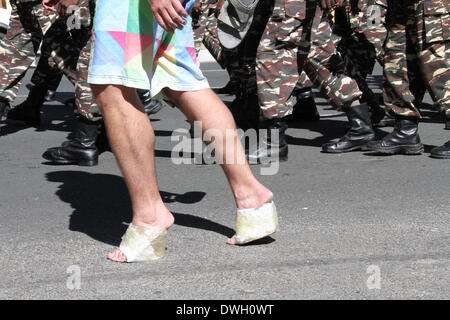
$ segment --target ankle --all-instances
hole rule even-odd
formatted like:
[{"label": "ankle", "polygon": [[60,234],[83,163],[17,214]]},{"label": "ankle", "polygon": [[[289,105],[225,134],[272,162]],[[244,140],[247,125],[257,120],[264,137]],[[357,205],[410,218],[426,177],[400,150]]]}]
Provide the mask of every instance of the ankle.
[{"label": "ankle", "polygon": [[162,208],[152,210],[142,211],[138,211],[141,213],[136,213],[134,214],[132,222],[134,225],[148,227],[157,227],[162,229],[166,229],[173,225],[174,221],[174,218],[171,212],[163,205]]},{"label": "ankle", "polygon": [[273,193],[267,188],[258,182],[258,184],[250,188],[246,187],[242,188],[238,188],[234,193],[236,204],[239,209],[247,209],[258,208],[267,203],[272,201],[273,197]]}]

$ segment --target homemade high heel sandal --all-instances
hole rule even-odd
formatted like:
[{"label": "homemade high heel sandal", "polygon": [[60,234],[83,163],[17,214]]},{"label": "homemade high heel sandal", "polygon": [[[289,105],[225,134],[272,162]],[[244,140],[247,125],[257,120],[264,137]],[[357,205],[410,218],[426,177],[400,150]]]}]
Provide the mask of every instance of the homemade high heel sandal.
[{"label": "homemade high heel sandal", "polygon": [[146,227],[130,224],[122,239],[119,249],[125,256],[127,260],[126,262],[141,262],[159,259],[164,257],[166,249],[167,231],[154,227]]},{"label": "homemade high heel sandal", "polygon": [[236,245],[242,245],[260,239],[264,238],[278,231],[279,231],[278,216],[274,202],[273,201],[265,204],[259,208],[255,209],[237,209],[236,233],[233,237]]}]

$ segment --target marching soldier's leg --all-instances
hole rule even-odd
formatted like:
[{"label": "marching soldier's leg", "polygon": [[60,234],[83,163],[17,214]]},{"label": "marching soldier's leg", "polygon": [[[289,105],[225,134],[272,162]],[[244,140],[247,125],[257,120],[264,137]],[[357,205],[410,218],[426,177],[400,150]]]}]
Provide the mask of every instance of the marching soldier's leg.
[{"label": "marching soldier's leg", "polygon": [[[420,0],[416,3],[408,0],[390,1],[389,6],[389,31],[386,46],[385,71],[385,102],[395,116],[395,126],[393,131],[381,140],[369,145],[370,150],[388,154],[420,154],[425,150],[418,133],[418,124],[421,117],[419,106],[421,97],[415,96],[411,89],[411,83],[412,77],[418,77],[417,72],[411,68],[413,60],[418,59],[422,76],[424,76],[425,59],[421,58],[430,44],[428,36],[424,31],[423,26],[426,21],[423,17],[424,1]],[[439,66],[445,66],[446,72],[440,71],[434,74],[438,79],[441,74],[448,73],[449,65],[446,63]],[[429,80],[423,78],[429,90],[431,89]],[[440,31],[442,36],[442,25]],[[435,61],[439,64],[439,59]],[[417,73],[412,75],[413,71]],[[439,24],[441,20],[439,16]]]},{"label": "marching soldier's leg", "polygon": [[41,108],[45,102],[50,89],[56,90],[62,77],[62,72],[59,67],[50,62],[51,53],[57,43],[70,37],[65,19],[58,19],[51,26],[44,36],[41,48],[41,56],[37,67],[32,78],[33,84],[26,100],[22,103],[18,105],[8,113],[8,120],[19,121],[31,126],[38,126],[41,122],[41,116],[40,112]]},{"label": "marching soldier's leg", "polygon": [[355,80],[348,76],[345,63],[335,46],[335,40],[333,37],[331,27],[327,19],[324,18],[324,12],[316,5],[314,9],[314,18],[308,22],[308,26],[312,41],[310,51],[300,50],[301,66],[311,80],[330,100],[333,105],[345,112],[349,120],[350,128],[345,135],[335,142],[331,142],[323,145],[322,148],[323,152],[334,153],[348,152],[358,150],[364,150],[368,142],[372,141],[375,137],[370,118],[369,105],[359,102],[362,94]]},{"label": "marching soldier's leg", "polygon": [[53,163],[60,164],[74,164],[82,166],[92,166],[97,165],[99,152],[97,146],[97,140],[102,123],[102,116],[98,107],[93,98],[90,87],[87,82],[87,78],[92,40],[91,37],[92,19],[95,9],[95,2],[91,0],[84,0],[80,2],[80,8],[79,15],[81,28],[71,30],[71,36],[69,40],[61,35],[63,34],[55,35],[54,46],[51,54],[55,63],[66,76],[75,85],[75,104],[77,108],[77,120],[75,125],[75,129],[68,141],[62,143],[61,147],[50,148],[44,152],[43,157]]},{"label": "marching soldier's leg", "polygon": [[296,121],[310,121],[315,122],[320,120],[320,115],[317,108],[312,90],[313,86],[312,82],[309,79],[305,72],[301,72],[299,80],[294,91],[294,95],[296,96],[296,103],[293,107],[292,115],[287,117],[288,122],[291,120]]},{"label": "marching soldier's leg", "polygon": [[99,134],[102,123],[102,116],[98,107],[93,98],[90,87],[87,82],[87,75],[88,71],[91,46],[91,41],[83,49],[78,60],[76,75],[75,90],[75,94],[76,98],[75,103],[78,113],[75,129],[70,140],[63,143],[60,147],[50,148],[44,152],[43,158],[57,164],[74,164],[82,166],[93,166],[98,164],[98,159],[99,151],[97,147],[97,138]]},{"label": "marching soldier's leg", "polygon": [[[251,163],[261,162],[263,160],[278,159],[282,161],[288,160],[288,147],[285,136],[287,128],[286,116],[291,115],[296,99],[293,93],[299,79],[299,73],[297,69],[296,53],[297,49],[295,44],[298,40],[296,36],[301,34],[301,20],[286,14],[284,1],[274,0],[276,1],[265,1],[258,6],[261,11],[261,23],[258,23],[259,33],[256,53],[253,49],[253,63],[255,67],[251,68],[252,74],[247,85],[251,87],[257,114],[260,115],[258,123],[259,143],[257,147],[251,146],[248,152],[248,158]],[[304,8],[298,7],[304,15]],[[264,134],[264,137],[259,134]]]},{"label": "marching soldier's leg", "polygon": [[0,119],[5,110],[16,97],[23,77],[27,70],[34,60],[40,43],[45,32],[51,24],[55,14],[45,13],[41,2],[37,0],[33,1],[19,2],[16,0],[10,0],[12,10],[10,21],[10,27],[7,33],[0,43],[0,106]]},{"label": "marching soldier's leg", "polygon": [[366,39],[365,35],[360,32],[362,22],[360,17],[363,13],[359,7],[355,8],[348,6],[343,6],[335,9],[333,29],[333,33],[340,38],[337,44],[337,48],[345,62],[347,74],[357,82],[359,88],[363,94],[360,101],[367,103],[370,107],[372,124],[379,123],[385,116],[385,110],[381,108],[376,96],[369,86],[366,80],[367,76],[372,73],[375,63],[376,58],[374,45]]},{"label": "marching soldier's leg", "polygon": [[[450,118],[450,0],[443,0],[438,2],[435,0],[424,0],[417,3],[415,8],[416,12],[416,24],[419,36],[423,36],[417,40],[421,70],[424,77],[424,80],[434,101],[439,107],[440,111],[447,120],[447,126]],[[450,140],[442,146],[432,149],[430,157],[442,159],[450,159]],[[421,40],[426,38],[426,42]]]},{"label": "marching soldier's leg", "polygon": [[32,86],[41,86],[45,83],[48,88],[48,92],[46,93],[45,100],[48,101],[52,101],[61,81],[63,76],[63,74],[60,69],[56,66],[50,66],[49,62],[50,56],[48,56],[48,51],[44,47],[47,44],[44,36],[43,47],[41,51],[41,55],[37,66],[30,81]]}]

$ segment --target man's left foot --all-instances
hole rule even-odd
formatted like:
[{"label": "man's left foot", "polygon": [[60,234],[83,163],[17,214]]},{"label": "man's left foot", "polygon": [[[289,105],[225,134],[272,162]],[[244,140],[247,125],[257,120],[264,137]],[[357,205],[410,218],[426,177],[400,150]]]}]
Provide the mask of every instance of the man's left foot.
[{"label": "man's left foot", "polygon": [[446,130],[450,130],[450,118],[446,118],[446,124],[445,128]]},{"label": "man's left foot", "polygon": [[450,159],[450,141],[449,141],[442,146],[438,147],[432,149],[431,152],[430,156],[433,158],[440,159]]}]

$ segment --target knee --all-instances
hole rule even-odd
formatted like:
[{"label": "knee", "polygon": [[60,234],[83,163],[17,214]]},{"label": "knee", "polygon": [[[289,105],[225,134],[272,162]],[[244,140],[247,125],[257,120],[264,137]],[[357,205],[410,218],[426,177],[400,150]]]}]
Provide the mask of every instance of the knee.
[{"label": "knee", "polygon": [[119,106],[125,103],[135,102],[133,101],[137,98],[136,89],[121,86],[111,85],[91,85],[93,95],[97,103],[102,111],[111,107],[112,106]]}]

